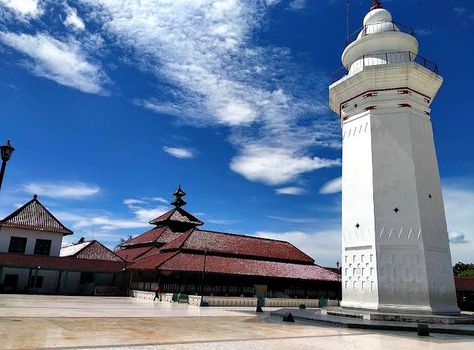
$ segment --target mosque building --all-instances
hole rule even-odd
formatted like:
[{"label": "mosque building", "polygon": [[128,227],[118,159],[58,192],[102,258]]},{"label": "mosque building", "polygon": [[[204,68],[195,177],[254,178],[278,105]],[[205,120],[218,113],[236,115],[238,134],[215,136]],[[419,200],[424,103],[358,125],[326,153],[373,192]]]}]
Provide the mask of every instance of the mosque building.
[{"label": "mosque building", "polygon": [[203,222],[183,209],[185,192],[179,187],[174,194],[175,200],[171,203],[174,208],[150,222],[155,227],[121,245],[116,254],[127,261],[132,289],[153,290],[159,282],[164,292],[180,292],[188,294],[240,296],[251,296],[255,294],[255,285],[266,286],[268,297],[290,297],[315,298],[323,296],[335,299],[340,296],[340,280],[339,273],[317,265],[312,258],[288,242],[244,235],[213,231],[202,229]]}]

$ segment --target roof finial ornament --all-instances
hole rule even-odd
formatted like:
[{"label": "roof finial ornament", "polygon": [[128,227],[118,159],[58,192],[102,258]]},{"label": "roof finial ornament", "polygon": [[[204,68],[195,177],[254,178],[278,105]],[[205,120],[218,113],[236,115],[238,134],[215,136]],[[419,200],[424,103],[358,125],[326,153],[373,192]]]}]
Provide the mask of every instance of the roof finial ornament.
[{"label": "roof finial ornament", "polygon": [[173,205],[177,208],[179,208],[187,204],[188,203],[181,198],[187,194],[181,189],[181,185],[180,184],[178,188],[173,194],[173,195],[175,198],[175,199],[172,203],[171,201],[171,205]]},{"label": "roof finial ornament", "polygon": [[373,0],[370,10],[379,9],[379,8],[383,8],[383,7],[380,0]]},{"label": "roof finial ornament", "polygon": [[37,194],[34,194],[33,197],[34,200],[36,200],[38,196]]}]

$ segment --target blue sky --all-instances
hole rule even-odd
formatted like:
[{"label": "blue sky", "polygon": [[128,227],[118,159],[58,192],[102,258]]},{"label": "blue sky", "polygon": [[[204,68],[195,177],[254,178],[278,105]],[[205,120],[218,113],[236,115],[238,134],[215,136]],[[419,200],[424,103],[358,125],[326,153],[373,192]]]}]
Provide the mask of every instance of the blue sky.
[{"label": "blue sky", "polygon": [[[204,221],[206,228],[289,240],[323,264],[334,265],[340,254],[340,126],[326,104],[332,71],[339,67],[346,29],[345,0],[143,0],[139,1],[97,0],[0,0],[0,139],[11,139],[17,150],[9,164],[0,199],[0,214],[6,215],[38,192],[41,201],[75,232],[69,243],[82,237],[98,239],[112,247],[123,237],[146,231],[150,219],[169,209],[171,194],[180,183],[187,193],[188,209]],[[474,31],[474,4],[470,1],[400,1],[383,2],[397,21],[416,29],[421,55],[439,64],[445,82],[434,103],[432,115],[454,261],[473,262],[474,236],[474,167],[471,106],[472,98]],[[370,1],[351,1],[350,32],[360,27]]]}]

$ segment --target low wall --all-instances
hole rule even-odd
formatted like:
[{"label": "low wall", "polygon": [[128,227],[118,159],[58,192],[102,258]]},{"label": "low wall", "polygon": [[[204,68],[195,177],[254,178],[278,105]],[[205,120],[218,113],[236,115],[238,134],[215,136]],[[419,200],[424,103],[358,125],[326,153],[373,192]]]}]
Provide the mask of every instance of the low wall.
[{"label": "low wall", "polygon": [[[189,304],[195,306],[200,306],[202,301],[207,303],[210,306],[228,306],[257,307],[257,298],[253,297],[234,297],[212,296],[203,296],[189,295]],[[308,308],[315,308],[319,307],[319,299],[303,299],[281,298],[265,298],[265,307],[299,307],[302,303]],[[153,300],[155,293],[146,291],[130,290],[130,296],[143,299]],[[162,293],[162,302],[172,302],[173,293]],[[339,304],[338,300],[329,299],[327,302],[327,306],[338,306]]]},{"label": "low wall", "polygon": [[[155,297],[155,292],[146,291],[134,290],[130,290],[129,292],[129,296],[131,297],[148,300],[153,300]],[[170,302],[172,302],[172,299],[173,293],[161,293],[161,301]]]}]

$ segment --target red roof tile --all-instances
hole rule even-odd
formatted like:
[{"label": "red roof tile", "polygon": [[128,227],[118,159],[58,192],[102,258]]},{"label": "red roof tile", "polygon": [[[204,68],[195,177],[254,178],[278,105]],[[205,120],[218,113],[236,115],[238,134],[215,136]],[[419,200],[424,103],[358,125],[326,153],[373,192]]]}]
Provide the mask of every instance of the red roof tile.
[{"label": "red roof tile", "polygon": [[0,226],[10,227],[31,230],[50,232],[59,233],[65,235],[69,235],[74,232],[67,228],[57,219],[38,201],[36,195],[33,199],[2,220],[0,222]]},{"label": "red roof tile", "polygon": [[165,244],[172,241],[178,237],[183,233],[181,232],[173,232],[170,228],[166,226],[156,227],[122,244],[122,247],[130,247],[135,245],[139,245],[151,243],[156,243]]},{"label": "red roof tile", "polygon": [[177,252],[165,252],[163,253],[157,253],[145,256],[138,259],[134,261],[132,265],[130,265],[129,269],[142,270],[153,270],[170,258],[179,253]]},{"label": "red roof tile", "polygon": [[[199,230],[195,229],[189,236],[181,247],[182,249],[204,251],[215,253],[272,259],[274,259],[312,264],[314,260],[288,242],[242,235],[209,231]],[[167,248],[167,245],[162,248]]]},{"label": "red roof tile", "polygon": [[77,271],[106,272],[120,272],[126,267],[126,263],[123,261],[112,261],[92,259],[80,259],[73,257],[57,257],[36,255],[32,255],[9,253],[0,253],[0,266],[5,266],[27,268],[34,268],[62,270]]},{"label": "red roof tile", "polygon": [[[247,275],[280,278],[285,278],[309,280],[315,280],[339,282],[340,276],[328,270],[316,265],[310,265],[246,259],[204,255],[200,254],[193,254],[179,253],[166,260],[159,257],[162,253],[148,257],[147,266],[150,268],[158,268],[159,270],[201,272],[207,272],[224,274]],[[133,264],[132,269],[136,268]]]},{"label": "red roof tile", "polygon": [[137,259],[141,259],[148,256],[156,254],[160,252],[160,248],[155,246],[154,246],[149,250],[147,251],[143,254],[136,258]]},{"label": "red roof tile", "polygon": [[60,257],[67,256],[83,259],[92,259],[114,261],[123,261],[123,259],[121,258],[108,248],[99,242],[95,240],[87,242],[84,242],[61,248]]},{"label": "red roof tile", "polygon": [[174,208],[154,220],[150,221],[150,224],[160,224],[168,221],[172,221],[181,223],[190,224],[194,226],[198,226],[203,224],[203,222],[194,216],[183,209],[178,207],[179,208]]},{"label": "red roof tile", "polygon": [[474,278],[455,278],[455,285],[456,289],[466,291],[474,291]]},{"label": "red roof tile", "polygon": [[138,258],[146,253],[156,247],[150,246],[146,246],[144,247],[132,248],[122,249],[118,251],[115,252],[119,257],[129,262],[134,260]]},{"label": "red roof tile", "polygon": [[188,231],[183,233],[175,239],[172,241],[161,247],[161,250],[165,251],[168,250],[175,250],[181,248],[186,241],[189,237],[194,231],[194,229],[192,229]]}]

